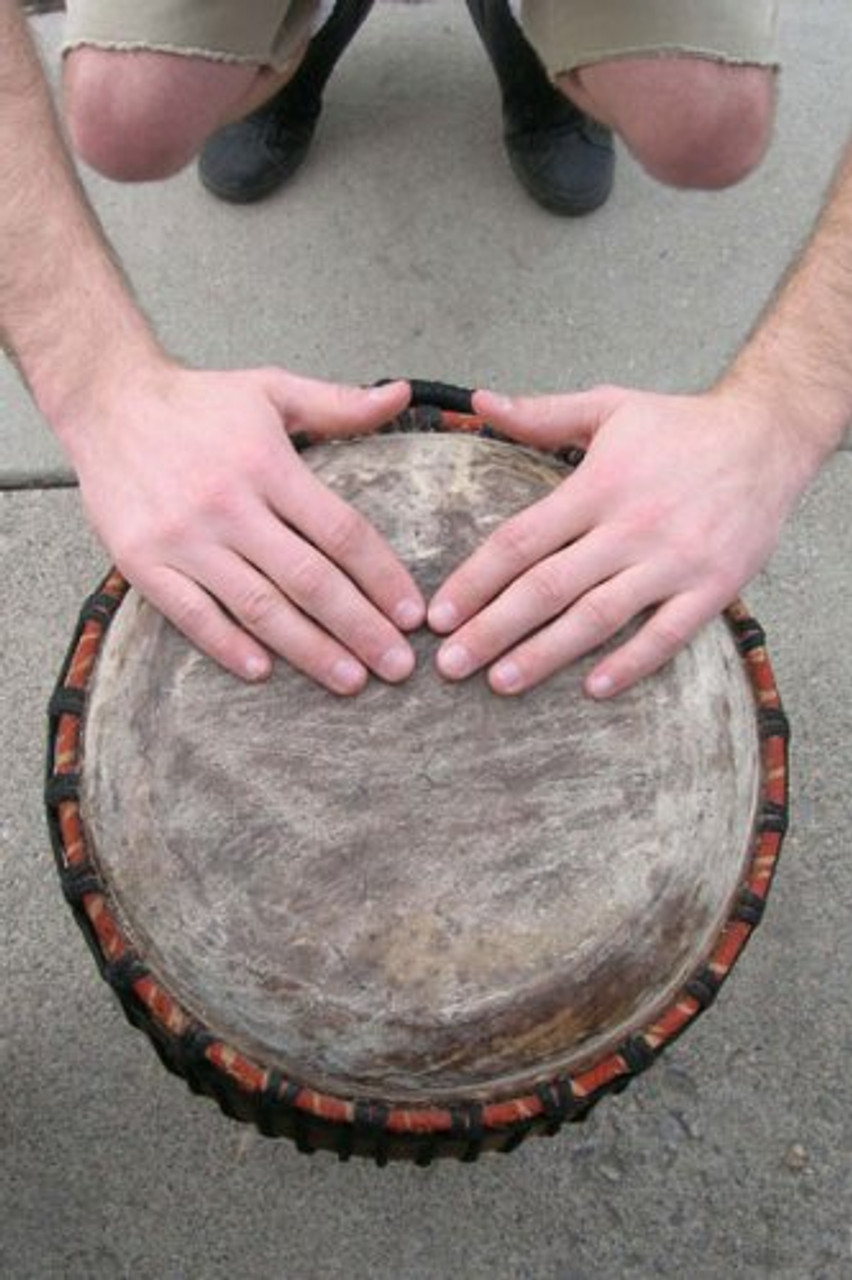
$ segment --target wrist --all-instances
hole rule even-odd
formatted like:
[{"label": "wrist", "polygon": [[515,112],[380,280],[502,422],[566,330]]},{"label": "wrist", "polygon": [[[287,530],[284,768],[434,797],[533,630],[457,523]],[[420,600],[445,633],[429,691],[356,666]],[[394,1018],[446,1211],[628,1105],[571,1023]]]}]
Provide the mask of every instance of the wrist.
[{"label": "wrist", "polygon": [[728,371],[707,394],[733,429],[733,442],[742,441],[759,477],[761,502],[783,522],[795,508],[831,451],[818,443],[810,432],[803,428],[795,408],[783,403],[774,393],[735,368]]},{"label": "wrist", "polygon": [[797,385],[781,375],[770,375],[750,361],[747,350],[719,380],[710,393],[730,405],[740,419],[753,421],[762,433],[768,450],[782,459],[792,486],[801,492],[843,441],[849,416],[841,399],[826,393],[809,394],[809,389]]},{"label": "wrist", "polygon": [[141,382],[156,383],[173,363],[148,329],[141,329],[138,333],[122,335],[121,342],[112,342],[102,352],[84,352],[69,370],[60,360],[25,372],[35,403],[72,460],[79,440],[96,430],[99,420],[121,409],[133,387]]}]

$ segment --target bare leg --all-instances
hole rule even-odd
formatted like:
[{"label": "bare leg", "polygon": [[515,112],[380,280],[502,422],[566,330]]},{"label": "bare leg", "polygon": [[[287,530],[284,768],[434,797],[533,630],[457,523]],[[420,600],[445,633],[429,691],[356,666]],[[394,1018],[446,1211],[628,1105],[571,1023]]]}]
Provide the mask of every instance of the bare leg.
[{"label": "bare leg", "polygon": [[224,124],[245,114],[279,91],[298,69],[301,53],[281,72],[256,65],[174,54],[143,51],[109,51],[84,46],[67,54],[64,71],[65,112],[71,141],[78,155],[90,166],[117,181],[145,181],[168,177],[182,169],[197,153],[208,136]]},{"label": "bare leg", "polygon": [[755,66],[735,66],[695,57],[659,57],[614,60],[590,65],[559,78],[558,85],[577,106],[617,132],[640,163],[658,180],[677,187],[715,189],[739,182],[761,162],[771,138],[775,99],[775,77],[771,69]]}]

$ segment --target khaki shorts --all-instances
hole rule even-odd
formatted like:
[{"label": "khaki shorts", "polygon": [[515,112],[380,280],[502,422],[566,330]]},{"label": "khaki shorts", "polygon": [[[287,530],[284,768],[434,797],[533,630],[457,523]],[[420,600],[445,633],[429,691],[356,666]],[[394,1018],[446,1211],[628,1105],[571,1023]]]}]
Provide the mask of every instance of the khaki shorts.
[{"label": "khaki shorts", "polygon": [[[736,63],[775,65],[774,43],[778,0],[513,0],[513,9],[520,14],[524,30],[553,76],[586,64],[619,57],[683,54]],[[328,0],[68,0],[65,49],[88,45],[112,49],[144,49],[282,67],[304,46],[329,9]]]},{"label": "khaki shorts", "polygon": [[522,0],[521,9],[524,29],[552,76],[592,63],[620,57],[688,54],[736,64],[777,65],[775,45],[778,0]]},{"label": "khaki shorts", "polygon": [[85,45],[114,50],[142,50],[172,53],[283,68],[299,53],[331,7],[320,0],[66,0],[65,51]]}]

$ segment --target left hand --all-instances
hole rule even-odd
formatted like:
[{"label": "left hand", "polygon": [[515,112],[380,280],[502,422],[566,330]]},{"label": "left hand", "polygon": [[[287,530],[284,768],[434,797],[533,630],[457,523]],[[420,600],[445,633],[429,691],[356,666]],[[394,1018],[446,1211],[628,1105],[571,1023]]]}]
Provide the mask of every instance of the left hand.
[{"label": "left hand", "polygon": [[461,679],[490,664],[488,679],[494,693],[519,694],[613,637],[633,619],[649,611],[639,630],[595,665],[584,683],[587,694],[601,698],[622,692],[669,661],[711,617],[728,605],[773,552],[784,521],[810,477],[796,438],[761,405],[732,386],[695,396],[664,396],[605,386],[580,394],[509,400],[481,391],[473,404],[499,431],[521,442],[547,450],[575,444],[588,449],[583,464],[546,497],[504,523],[443,584],[429,606],[428,623],[438,634],[452,633],[438,651],[437,668],[447,679]]}]

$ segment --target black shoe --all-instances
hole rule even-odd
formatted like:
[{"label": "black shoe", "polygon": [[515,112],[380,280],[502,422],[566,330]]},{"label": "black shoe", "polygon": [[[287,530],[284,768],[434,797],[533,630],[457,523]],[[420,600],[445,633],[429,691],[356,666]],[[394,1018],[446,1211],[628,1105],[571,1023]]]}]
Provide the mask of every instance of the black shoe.
[{"label": "black shoe", "polygon": [[593,211],[605,203],[613,187],[615,156],[611,132],[564,99],[559,105],[567,108],[560,119],[555,112],[546,122],[516,122],[509,111],[504,111],[504,142],[512,169],[520,183],[536,202],[549,211],[566,216],[579,216]]},{"label": "black shoe", "polygon": [[248,203],[259,200],[272,193],[293,177],[308,155],[321,109],[319,100],[314,117],[300,120],[291,117],[285,104],[279,105],[276,97],[243,120],[223,128],[209,138],[199,157],[198,172],[203,185],[217,197],[235,203]]},{"label": "black shoe", "polygon": [[514,18],[506,0],[467,0],[468,8],[497,75],[502,97],[504,140],[511,167],[522,186],[543,207],[560,215],[576,216],[590,212],[604,203],[612,190],[614,170],[614,149],[611,131],[586,116],[551,83],[542,64]]},{"label": "black shoe", "polygon": [[331,15],[310,43],[296,74],[274,97],[241,121],[226,126],[212,135],[203,147],[199,160],[199,175],[204,186],[219,198],[236,203],[247,203],[261,199],[278,189],[292,178],[307,158],[322,108],[323,91],[335,65],[371,9],[374,0],[337,0]]}]

